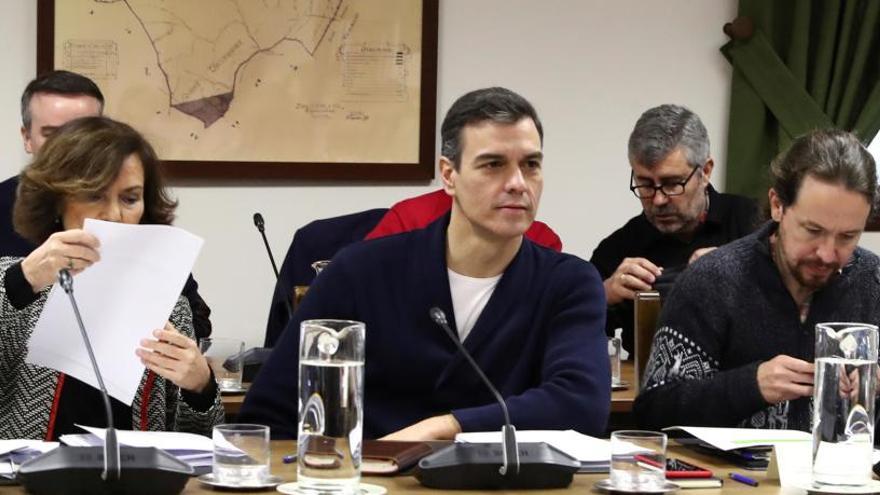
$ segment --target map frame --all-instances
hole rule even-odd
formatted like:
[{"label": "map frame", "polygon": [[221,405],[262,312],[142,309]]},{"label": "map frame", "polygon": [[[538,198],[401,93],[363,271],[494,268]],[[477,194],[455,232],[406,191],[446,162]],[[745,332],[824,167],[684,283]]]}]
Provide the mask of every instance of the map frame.
[{"label": "map frame", "polygon": [[[419,93],[419,132],[418,161],[402,163],[334,162],[298,162],[195,160],[163,160],[165,176],[174,179],[215,179],[224,181],[242,179],[304,179],[326,181],[415,181],[430,180],[434,179],[436,126],[438,36],[439,0],[421,0],[422,8],[421,43],[422,48]],[[54,69],[55,13],[56,0],[37,0],[37,74],[43,73]],[[131,122],[133,126],[138,127],[138,122]]]}]

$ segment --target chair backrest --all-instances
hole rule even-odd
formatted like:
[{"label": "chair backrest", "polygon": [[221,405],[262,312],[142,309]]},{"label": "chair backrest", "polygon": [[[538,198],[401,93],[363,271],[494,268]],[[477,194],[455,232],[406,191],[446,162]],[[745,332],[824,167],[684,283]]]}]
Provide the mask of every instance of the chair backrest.
[{"label": "chair backrest", "polygon": [[331,259],[339,250],[348,245],[362,240],[387,212],[387,208],[379,208],[346,215],[313,221],[296,231],[279,272],[279,278],[274,291],[266,328],[265,347],[273,347],[286,326],[291,316],[287,308],[294,295],[295,287],[300,286],[308,287],[316,275],[311,265],[314,261]]},{"label": "chair backrest", "polygon": [[634,390],[640,390],[640,383],[650,355],[654,335],[656,331],[661,309],[661,297],[658,291],[636,292],[634,307]]}]

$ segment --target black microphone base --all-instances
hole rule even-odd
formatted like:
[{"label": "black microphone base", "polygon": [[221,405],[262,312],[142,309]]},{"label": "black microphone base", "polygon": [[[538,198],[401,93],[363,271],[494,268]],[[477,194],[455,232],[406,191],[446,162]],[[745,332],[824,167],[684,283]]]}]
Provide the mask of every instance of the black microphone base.
[{"label": "black microphone base", "polygon": [[566,487],[571,484],[574,475],[580,468],[579,461],[543,442],[541,443],[521,443],[517,446],[520,458],[520,467],[518,475],[507,477],[500,474],[499,469],[503,463],[503,449],[501,444],[482,443],[468,443],[454,444],[424,458],[419,463],[419,471],[415,474],[421,484],[429,488],[446,489],[545,489]]},{"label": "black microphone base", "polygon": [[177,459],[167,452],[154,448],[120,447],[121,477],[114,481],[105,481],[100,478],[104,468],[104,447],[60,447],[22,464],[19,469],[18,478],[28,492],[35,495],[126,494],[176,494],[182,491],[193,471],[191,466]]}]

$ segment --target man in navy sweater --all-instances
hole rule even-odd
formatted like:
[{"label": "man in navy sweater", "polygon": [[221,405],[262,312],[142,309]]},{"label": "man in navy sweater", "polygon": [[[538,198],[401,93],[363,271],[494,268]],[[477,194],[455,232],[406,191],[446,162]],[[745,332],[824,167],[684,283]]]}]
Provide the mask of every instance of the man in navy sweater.
[{"label": "man in navy sweater", "polygon": [[582,259],[538,246],[522,236],[535,217],[542,190],[543,160],[541,123],[530,102],[505,88],[486,88],[461,96],[448,111],[441,128],[442,147],[439,168],[444,190],[454,199],[451,211],[426,228],[353,245],[341,251],[315,281],[250,390],[241,411],[240,421],[269,424],[274,438],[296,438],[298,407],[298,354],[300,322],[307,319],[334,318],[358,320],[366,323],[364,415],[364,437],[406,440],[450,439],[460,431],[498,430],[503,423],[501,408],[447,335],[430,319],[429,308],[436,306],[444,310],[460,340],[505,399],[513,424],[519,429],[573,429],[596,436],[605,430],[610,404],[610,376],[605,333],[605,298],[601,279],[594,267]]}]

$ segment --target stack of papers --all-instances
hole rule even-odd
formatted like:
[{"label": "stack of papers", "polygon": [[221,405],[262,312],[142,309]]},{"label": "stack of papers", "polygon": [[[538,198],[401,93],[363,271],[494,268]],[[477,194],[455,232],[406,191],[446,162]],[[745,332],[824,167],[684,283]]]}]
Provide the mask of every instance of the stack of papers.
[{"label": "stack of papers", "polygon": [[32,458],[52,450],[59,446],[58,442],[47,442],[36,440],[31,440],[19,439],[17,440],[0,440],[0,476],[10,479],[15,477],[20,464]]},{"label": "stack of papers", "polygon": [[[213,460],[213,442],[211,438],[191,433],[160,431],[139,431],[117,430],[117,439],[120,445],[135,447],[154,447],[166,451],[180,460],[189,464],[194,468],[211,468]],[[105,429],[77,425],[89,433],[83,434],[69,434],[60,436],[61,442],[69,446],[99,446],[103,445],[105,434]]]},{"label": "stack of papers", "polygon": [[[581,468],[578,472],[587,473],[608,472],[610,468],[611,445],[609,441],[581,434],[573,430],[525,430],[516,432],[517,443],[533,443],[544,442],[581,462]],[[493,432],[483,432],[461,433],[457,435],[455,441],[465,443],[501,443],[501,431]]]},{"label": "stack of papers", "polygon": [[695,427],[686,426],[665,427],[663,431],[678,430],[686,432],[705,443],[723,451],[762,446],[771,446],[784,443],[810,442],[812,438],[811,433],[799,430],[765,429],[734,428]]}]

